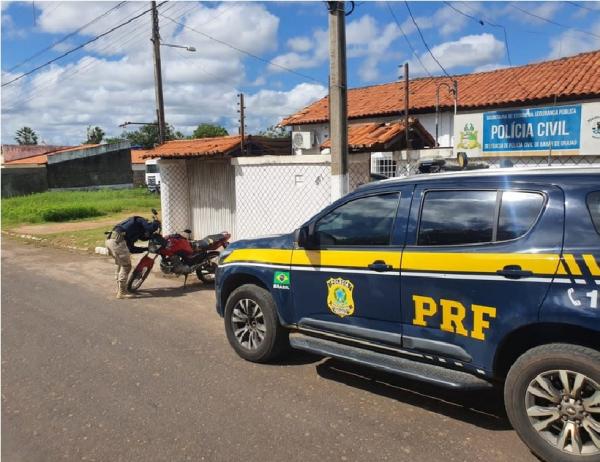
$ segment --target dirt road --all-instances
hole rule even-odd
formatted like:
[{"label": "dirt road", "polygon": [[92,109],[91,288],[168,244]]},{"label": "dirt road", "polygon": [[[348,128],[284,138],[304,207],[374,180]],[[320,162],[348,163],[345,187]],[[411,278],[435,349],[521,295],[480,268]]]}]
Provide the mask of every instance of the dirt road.
[{"label": "dirt road", "polygon": [[257,366],[239,359],[226,342],[221,319],[215,314],[213,290],[197,282],[183,290],[181,281],[150,276],[141,299],[114,301],[113,266],[107,258],[39,247],[2,240],[2,461],[22,462],[67,460],[110,461],[362,461],[535,461],[503,416],[501,396],[494,392],[464,394],[447,392],[366,369],[360,369],[332,360],[296,353],[282,364]]}]

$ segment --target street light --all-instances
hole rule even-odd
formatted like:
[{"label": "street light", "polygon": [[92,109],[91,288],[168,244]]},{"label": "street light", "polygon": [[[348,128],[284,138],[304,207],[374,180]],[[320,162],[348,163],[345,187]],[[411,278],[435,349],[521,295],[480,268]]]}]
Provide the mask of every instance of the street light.
[{"label": "street light", "polygon": [[180,48],[190,52],[195,52],[197,51],[195,47],[191,46],[186,46],[178,45],[174,44],[160,43],[160,45],[175,48]]},{"label": "street light", "polygon": [[435,148],[439,147],[438,137],[439,135],[439,110],[440,88],[445,86],[453,97],[454,101],[454,116],[456,116],[457,110],[458,84],[456,80],[453,80],[452,83],[453,83],[452,88],[448,83],[444,82],[441,83],[436,86],[436,96],[435,115],[436,113],[435,122]]}]

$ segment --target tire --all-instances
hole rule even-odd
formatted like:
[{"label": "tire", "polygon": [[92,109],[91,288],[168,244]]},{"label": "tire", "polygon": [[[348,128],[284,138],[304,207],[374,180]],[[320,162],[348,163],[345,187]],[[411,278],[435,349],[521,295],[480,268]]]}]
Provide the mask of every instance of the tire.
[{"label": "tire", "polygon": [[209,252],[206,258],[207,261],[205,266],[197,269],[196,272],[197,277],[205,284],[214,284],[215,280],[215,276],[216,270],[218,266],[218,260],[220,253],[215,251],[216,252]]},{"label": "tire", "polygon": [[279,322],[275,303],[270,293],[265,289],[252,284],[247,284],[239,287],[232,292],[226,302],[224,314],[225,329],[229,343],[241,358],[252,362],[263,363],[271,361],[281,356],[289,350],[289,333]]},{"label": "tire", "polygon": [[[577,345],[556,343],[536,347],[528,351],[518,358],[509,371],[504,390],[505,405],[509,419],[519,436],[532,452],[546,462],[600,462],[600,351]],[[538,424],[538,429],[534,428],[534,424]],[[560,435],[566,437],[562,441]]]},{"label": "tire", "polygon": [[150,273],[151,269],[152,268],[144,267],[139,270],[134,270],[131,274],[128,281],[127,286],[128,291],[132,293],[136,292],[139,289]]}]

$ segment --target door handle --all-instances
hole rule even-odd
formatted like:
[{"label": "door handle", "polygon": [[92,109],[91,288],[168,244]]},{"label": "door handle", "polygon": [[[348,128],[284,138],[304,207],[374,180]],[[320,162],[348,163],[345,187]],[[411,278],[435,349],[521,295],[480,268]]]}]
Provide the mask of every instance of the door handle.
[{"label": "door handle", "polygon": [[368,265],[368,269],[378,272],[384,272],[393,270],[392,266],[385,263],[385,261],[381,260],[377,260],[372,263]]},{"label": "door handle", "polygon": [[520,265],[507,265],[501,270],[496,271],[497,274],[503,276],[508,279],[517,279],[529,277],[533,276],[533,272],[528,270],[522,270]]}]

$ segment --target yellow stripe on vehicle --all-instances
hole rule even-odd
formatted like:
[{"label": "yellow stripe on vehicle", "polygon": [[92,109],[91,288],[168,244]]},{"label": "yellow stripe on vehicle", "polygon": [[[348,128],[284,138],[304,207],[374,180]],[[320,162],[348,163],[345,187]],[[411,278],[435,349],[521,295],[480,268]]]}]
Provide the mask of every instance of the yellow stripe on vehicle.
[{"label": "yellow stripe on vehicle", "polygon": [[506,253],[502,254],[494,253],[444,253],[422,252],[404,252],[402,259],[402,270],[409,271],[488,273],[494,273],[498,270],[502,270],[505,266],[514,265],[520,266],[522,270],[544,275],[555,274],[560,257],[556,254],[518,254]]},{"label": "yellow stripe on vehicle", "polygon": [[291,264],[295,265],[325,267],[341,267],[364,268],[378,260],[380,260],[398,270],[400,269],[400,263],[401,251],[368,251],[358,250],[354,251],[338,250],[326,250],[320,251],[304,250],[300,249],[294,251]]},{"label": "yellow stripe on vehicle", "polygon": [[289,265],[291,261],[292,250],[278,249],[255,249],[250,248],[246,249],[239,249],[235,250],[225,258],[223,263],[242,262],[244,261],[249,262],[254,262]]},{"label": "yellow stripe on vehicle", "polygon": [[564,261],[566,264],[571,275],[582,275],[581,269],[579,267],[573,255],[571,254],[564,254],[563,257]]},{"label": "yellow stripe on vehicle", "polygon": [[590,272],[593,276],[600,276],[600,267],[597,262],[594,256],[590,254],[583,254],[583,259],[588,268]]}]

